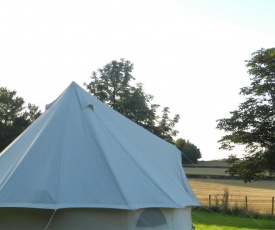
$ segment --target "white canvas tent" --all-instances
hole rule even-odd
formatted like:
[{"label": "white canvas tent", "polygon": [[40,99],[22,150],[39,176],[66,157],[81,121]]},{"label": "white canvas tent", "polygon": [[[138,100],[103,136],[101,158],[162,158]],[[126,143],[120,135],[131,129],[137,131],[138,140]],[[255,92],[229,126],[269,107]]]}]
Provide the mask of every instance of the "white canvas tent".
[{"label": "white canvas tent", "polygon": [[73,82],[70,86],[61,94],[35,122],[1,153],[0,162],[0,229],[64,229],[68,230],[77,229],[130,229],[171,229],[190,230],[192,225],[191,214],[191,207],[200,205],[189,185],[181,165],[180,152],[176,147],[162,140],[126,118],[100,101]]}]

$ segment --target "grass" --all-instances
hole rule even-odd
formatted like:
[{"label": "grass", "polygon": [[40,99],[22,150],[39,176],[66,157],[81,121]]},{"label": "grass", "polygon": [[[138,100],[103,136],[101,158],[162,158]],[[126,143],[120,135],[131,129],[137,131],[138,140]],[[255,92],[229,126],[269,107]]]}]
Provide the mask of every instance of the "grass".
[{"label": "grass", "polygon": [[267,220],[247,218],[239,217],[228,215],[223,215],[212,213],[202,210],[198,209],[200,210],[194,210],[192,211],[192,215],[193,223],[196,229],[197,230],[240,230],[238,229],[246,230],[265,229],[263,230],[271,229],[275,229],[275,223],[274,219],[272,220]]},{"label": "grass", "polygon": [[228,176],[228,174],[224,171],[228,170],[224,168],[197,168],[187,167],[185,168],[184,169],[186,174],[204,175],[217,175]]},{"label": "grass", "polygon": [[201,179],[189,179],[189,182],[195,194],[202,204],[208,206],[208,199],[210,194],[212,199],[211,204],[214,205],[215,203],[215,199],[221,199],[224,192],[224,188],[229,188],[229,205],[233,206],[237,205],[240,207],[244,207],[245,201],[245,197],[248,196],[248,208],[252,209],[260,213],[264,213],[271,214],[271,201],[275,194],[275,185],[274,181],[265,181],[245,184],[245,183],[239,180],[235,180]]}]

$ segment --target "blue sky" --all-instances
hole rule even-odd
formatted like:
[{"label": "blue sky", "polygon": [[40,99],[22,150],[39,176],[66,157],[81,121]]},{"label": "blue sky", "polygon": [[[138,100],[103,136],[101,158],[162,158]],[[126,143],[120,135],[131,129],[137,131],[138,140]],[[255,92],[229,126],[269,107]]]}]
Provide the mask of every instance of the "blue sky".
[{"label": "blue sky", "polygon": [[[249,84],[249,76],[247,75],[244,61],[250,58],[252,53],[262,48],[270,48],[274,46],[275,36],[275,1],[267,0],[191,0],[96,0],[92,1],[76,0],[42,0],[25,1],[13,0],[1,0],[0,5],[0,85],[17,90],[18,95],[44,109],[44,105],[52,101],[74,80],[81,85],[89,81],[92,71],[103,66],[112,60],[123,58],[130,60],[135,66],[133,74],[137,81],[143,83],[146,92],[155,96],[154,102],[169,107],[171,112],[180,114],[181,118],[176,128],[180,131],[178,136],[189,140],[198,146],[202,153],[203,159],[217,159],[227,157],[231,152],[219,150],[217,142],[224,133],[215,129],[217,119],[228,117],[230,111],[235,110],[242,99],[238,94],[240,88]],[[234,153],[241,155],[243,150],[237,149]]]}]

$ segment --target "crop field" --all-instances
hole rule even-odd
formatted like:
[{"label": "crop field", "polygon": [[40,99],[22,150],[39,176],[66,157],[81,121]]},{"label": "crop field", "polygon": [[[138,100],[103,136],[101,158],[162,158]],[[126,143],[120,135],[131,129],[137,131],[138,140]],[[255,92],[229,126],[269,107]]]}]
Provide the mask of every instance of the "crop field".
[{"label": "crop field", "polygon": [[212,206],[221,204],[225,191],[227,190],[229,194],[229,207],[237,206],[244,208],[247,204],[247,208],[262,213],[271,214],[272,208],[272,197],[275,197],[275,181],[264,181],[249,183],[245,184],[242,180],[232,180],[226,179],[222,180],[218,179],[189,179],[189,182],[195,194],[202,204],[202,205],[209,206],[209,195],[211,195],[210,204]]}]

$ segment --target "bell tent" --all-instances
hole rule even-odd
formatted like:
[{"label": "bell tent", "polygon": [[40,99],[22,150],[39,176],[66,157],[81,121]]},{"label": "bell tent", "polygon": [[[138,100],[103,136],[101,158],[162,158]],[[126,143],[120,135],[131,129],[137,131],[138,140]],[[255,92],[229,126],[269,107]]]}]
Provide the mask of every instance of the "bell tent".
[{"label": "bell tent", "polygon": [[100,101],[73,82],[53,103],[47,106],[47,110],[27,129],[0,154],[0,229],[7,230],[17,229],[26,230],[32,229],[39,230],[91,230],[109,230],[159,229],[190,230],[192,226],[191,213],[191,207],[200,205],[192,191],[182,168],[180,153],[175,146],[164,141],[120,114]]}]

